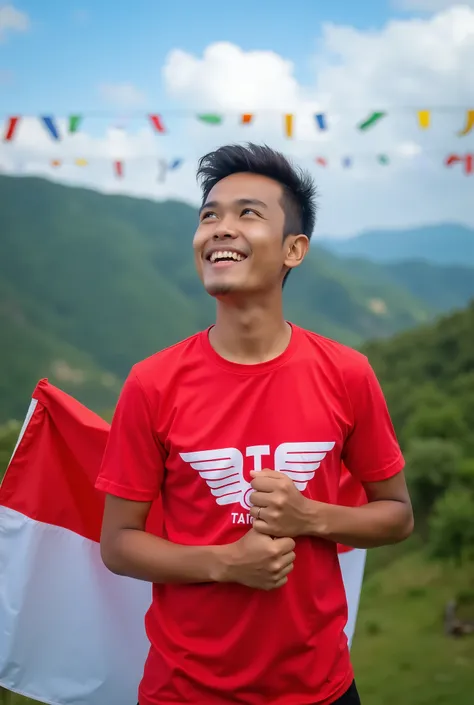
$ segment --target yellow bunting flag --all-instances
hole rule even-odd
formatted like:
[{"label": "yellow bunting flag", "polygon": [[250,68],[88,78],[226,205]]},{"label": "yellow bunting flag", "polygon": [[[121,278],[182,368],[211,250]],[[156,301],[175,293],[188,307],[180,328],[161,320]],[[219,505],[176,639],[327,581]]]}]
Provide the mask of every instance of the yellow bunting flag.
[{"label": "yellow bunting flag", "polygon": [[251,123],[253,119],[253,115],[251,114],[242,114],[241,119],[242,124],[249,124]]},{"label": "yellow bunting flag", "polygon": [[78,166],[82,167],[87,166],[88,163],[87,160],[82,158],[79,158],[75,160],[75,164]]},{"label": "yellow bunting flag", "polygon": [[460,136],[464,136],[470,133],[474,127],[474,109],[473,111],[472,109],[467,111],[466,118],[466,123],[464,129],[457,134]]},{"label": "yellow bunting flag", "polygon": [[422,110],[418,111],[418,119],[419,127],[422,129],[427,129],[430,127],[431,121],[431,112],[428,110]]},{"label": "yellow bunting flag", "polygon": [[294,118],[293,114],[286,114],[285,117],[285,133],[288,138],[291,138],[293,135],[293,118]]}]

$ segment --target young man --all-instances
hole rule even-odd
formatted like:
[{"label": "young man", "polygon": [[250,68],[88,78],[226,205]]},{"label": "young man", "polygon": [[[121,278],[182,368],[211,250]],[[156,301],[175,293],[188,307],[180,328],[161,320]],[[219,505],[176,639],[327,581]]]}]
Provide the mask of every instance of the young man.
[{"label": "young man", "polygon": [[[198,173],[202,181],[203,199],[193,245],[197,270],[207,292],[217,300],[216,325],[135,365],[125,383],[116,411],[97,487],[107,493],[101,544],[103,561],[111,572],[153,582],[153,603],[145,621],[151,646],[139,692],[140,705],[191,703],[195,705],[319,705],[359,703],[344,632],[348,612],[335,544],[364,548],[399,542],[410,535],[414,523],[403,472],[404,463],[378,381],[366,358],[358,352],[284,321],[281,290],[286,275],[305,260],[315,220],[315,193],[311,179],[293,168],[283,156],[264,146],[226,146],[201,158]],[[341,463],[363,484],[370,502],[361,508],[336,506]],[[145,531],[151,505],[161,497],[165,527],[162,538]]]}]

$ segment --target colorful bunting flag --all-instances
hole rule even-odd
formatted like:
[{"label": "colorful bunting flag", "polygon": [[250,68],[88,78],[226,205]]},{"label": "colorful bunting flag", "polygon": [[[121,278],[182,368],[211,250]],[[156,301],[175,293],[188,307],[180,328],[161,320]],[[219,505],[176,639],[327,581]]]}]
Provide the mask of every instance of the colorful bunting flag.
[{"label": "colorful bunting flag", "polygon": [[19,124],[20,117],[17,116],[13,117],[9,117],[5,128],[4,137],[4,141],[9,142],[13,139],[16,130]]},{"label": "colorful bunting flag", "polygon": [[47,129],[49,133],[55,140],[59,140],[60,136],[56,126],[52,117],[48,116],[42,116],[41,119]]},{"label": "colorful bunting flag", "polygon": [[155,114],[149,116],[151,122],[153,126],[157,132],[162,134],[166,132],[166,130],[162,119],[160,115]]},{"label": "colorful bunting flag", "polygon": [[431,112],[428,110],[421,110],[417,112],[418,118],[418,123],[420,128],[423,129],[427,129],[430,127],[431,121]]},{"label": "colorful bunting flag", "polygon": [[52,160],[51,162],[51,166],[56,167],[62,166],[61,165],[62,162],[59,160]]},{"label": "colorful bunting flag", "polygon": [[220,124],[223,122],[223,118],[221,115],[215,114],[200,114],[199,116],[198,114],[198,119],[202,122],[215,125]]},{"label": "colorful bunting flag", "polygon": [[287,114],[284,116],[285,128],[285,133],[288,138],[291,138],[293,135],[293,128],[294,118],[293,114]]},{"label": "colorful bunting flag", "polygon": [[384,112],[373,112],[367,119],[358,125],[358,128],[362,131],[366,130],[373,126],[383,118],[387,114]]},{"label": "colorful bunting flag", "polygon": [[378,160],[380,164],[384,165],[388,165],[389,163],[389,158],[387,155],[383,155],[383,154],[378,156]]},{"label": "colorful bunting flag", "polygon": [[117,177],[122,178],[123,176],[124,169],[123,168],[123,162],[119,160],[118,160],[114,162],[114,169]]},{"label": "colorful bunting flag", "polygon": [[315,160],[318,165],[325,167],[327,166],[327,161],[325,158],[321,157],[317,157]]},{"label": "colorful bunting flag", "polygon": [[242,114],[241,119],[242,124],[246,124],[247,125],[251,123],[253,119],[253,114]]},{"label": "colorful bunting flag", "polygon": [[77,132],[79,128],[80,124],[82,120],[82,116],[78,115],[71,115],[69,118],[69,128],[68,130],[70,134],[73,134]]},{"label": "colorful bunting flag", "polygon": [[178,159],[175,159],[170,163],[169,168],[170,170],[174,170],[180,167],[183,162],[184,161],[180,158],[176,158]]},{"label": "colorful bunting flag", "polygon": [[325,114],[316,114],[315,117],[316,122],[319,128],[319,129],[323,131],[327,129],[327,125],[326,118]]},{"label": "colorful bunting flag", "polygon": [[474,127],[474,110],[468,110],[466,116],[466,121],[465,126],[462,131],[461,131],[457,134],[460,136],[464,136],[470,133]]},{"label": "colorful bunting flag", "polygon": [[77,158],[75,161],[76,166],[83,167],[88,165],[88,163],[86,159],[81,158]]},{"label": "colorful bunting flag", "polygon": [[451,154],[446,158],[445,162],[446,166],[450,167],[456,164],[460,163],[464,163],[464,168],[465,174],[469,174],[473,173],[474,169],[474,154],[467,154],[464,156],[460,156],[456,154]]},{"label": "colorful bunting flag", "polygon": [[342,164],[343,168],[348,168],[352,167],[352,159],[349,157],[345,157],[344,159],[343,157]]}]

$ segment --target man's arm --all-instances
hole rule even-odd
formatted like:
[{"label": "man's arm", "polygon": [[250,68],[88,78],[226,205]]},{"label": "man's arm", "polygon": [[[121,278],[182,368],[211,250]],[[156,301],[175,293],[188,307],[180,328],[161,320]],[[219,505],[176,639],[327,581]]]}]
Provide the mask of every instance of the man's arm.
[{"label": "man's arm", "polygon": [[146,532],[146,523],[152,502],[136,502],[108,494],[106,499],[101,538],[101,557],[107,568],[114,573],[154,583],[200,583],[220,581],[224,574],[222,547],[216,546],[186,546],[175,544]]},{"label": "man's arm", "polygon": [[404,477],[403,471],[384,481],[363,483],[369,503],[360,507],[348,507],[320,502],[304,497],[296,488],[292,480],[282,473],[266,470],[253,474],[252,486],[256,490],[251,494],[253,523],[255,530],[270,536],[314,536],[356,548],[370,548],[404,541],[412,532],[414,523],[411,505]]},{"label": "man's arm", "polygon": [[358,507],[350,507],[313,502],[309,503],[306,508],[306,529],[304,533],[356,548],[371,548],[401,542],[410,536],[414,527],[414,517],[403,471],[385,481],[363,483],[369,504]]}]

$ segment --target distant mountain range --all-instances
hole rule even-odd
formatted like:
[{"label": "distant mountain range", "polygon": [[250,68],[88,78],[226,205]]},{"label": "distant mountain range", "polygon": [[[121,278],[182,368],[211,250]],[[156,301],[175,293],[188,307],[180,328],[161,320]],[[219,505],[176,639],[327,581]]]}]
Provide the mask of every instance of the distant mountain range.
[{"label": "distant mountain range", "polygon": [[[203,290],[194,269],[191,240],[197,223],[196,209],[177,201],[160,202],[98,193],[90,190],[68,187],[37,178],[0,176],[0,423],[9,418],[23,418],[28,399],[38,379],[44,376],[98,412],[113,408],[123,379],[135,362],[211,324],[216,304]],[[474,295],[474,270],[467,267],[448,267],[419,262],[383,265],[364,259],[343,259],[316,244],[302,267],[292,273],[285,288],[285,313],[289,320],[355,347],[370,339],[381,338],[428,321],[440,313],[464,306]]]},{"label": "distant mountain range", "polygon": [[465,265],[474,266],[474,229],[470,229],[460,225],[450,224],[436,225],[398,231],[391,230],[367,232],[354,237],[342,239],[338,238],[316,238],[316,243],[328,249],[333,253],[344,256],[355,256],[369,259],[378,262],[395,262],[405,260],[420,260],[443,265]]}]

